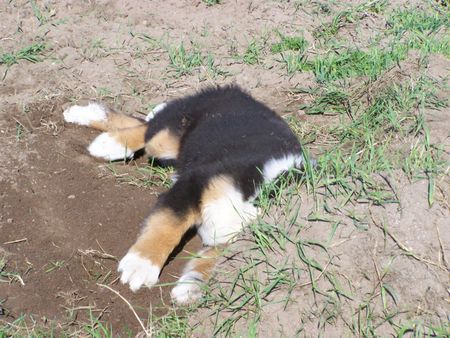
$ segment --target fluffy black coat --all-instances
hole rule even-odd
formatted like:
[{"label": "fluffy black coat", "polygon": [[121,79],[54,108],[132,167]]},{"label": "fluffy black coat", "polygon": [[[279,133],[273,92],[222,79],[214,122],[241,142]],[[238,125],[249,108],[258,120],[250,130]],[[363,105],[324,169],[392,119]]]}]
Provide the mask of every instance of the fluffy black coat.
[{"label": "fluffy black coat", "polygon": [[301,155],[301,147],[297,138],[283,119],[262,103],[256,100],[237,86],[209,88],[195,94],[169,102],[166,107],[151,120],[145,136],[146,141],[150,140],[156,133],[165,128],[180,137],[180,150],[178,158],[171,163],[177,168],[178,180],[169,192],[160,198],[160,202],[170,206],[175,211],[184,212],[186,208],[198,206],[201,193],[210,178],[220,175],[227,175],[232,177],[246,199],[254,195],[257,188],[263,181],[262,168],[269,160],[290,154]]}]

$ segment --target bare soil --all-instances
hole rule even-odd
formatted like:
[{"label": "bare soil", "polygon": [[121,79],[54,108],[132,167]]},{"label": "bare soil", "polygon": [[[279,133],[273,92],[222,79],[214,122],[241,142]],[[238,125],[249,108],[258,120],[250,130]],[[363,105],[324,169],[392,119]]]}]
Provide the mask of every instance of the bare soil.
[{"label": "bare soil", "polygon": [[[18,273],[23,278],[21,282],[1,285],[1,295],[7,318],[16,319],[23,313],[69,325],[72,321],[85,319],[90,308],[94,316],[106,319],[118,333],[127,328],[136,331],[135,322],[127,306],[112,293],[99,287],[97,283],[112,285],[120,292],[124,292],[145,318],[150,303],[156,314],[163,314],[164,302],[170,302],[168,295],[169,288],[144,290],[134,294],[117,282],[117,259],[124,255],[137,236],[143,219],[155,200],[155,195],[138,187],[120,184],[103,170],[104,164],[95,161],[86,154],[85,140],[93,137],[94,133],[86,129],[72,127],[61,132],[61,136],[55,136],[47,128],[34,123],[48,119],[62,127],[60,106],[51,111],[33,110],[29,113],[32,132],[19,141],[8,133],[15,128],[6,126],[4,139],[10,161],[3,171],[8,173],[1,182],[1,249],[8,254],[8,270]],[[160,283],[172,283],[181,272],[185,260],[176,259],[169,263]],[[199,248],[200,242],[194,238],[184,249],[194,252]],[[11,116],[18,116],[12,112]]]},{"label": "bare soil", "polygon": [[[144,320],[153,310],[158,316],[168,308],[170,285],[141,290],[135,294],[118,282],[117,263],[136,238],[141,222],[163,187],[146,188],[120,183],[110,166],[87,155],[86,147],[96,134],[94,130],[63,124],[62,107],[80,99],[100,100],[125,113],[143,117],[152,105],[183,95],[208,84],[238,83],[280,113],[298,113],[288,90],[299,84],[306,86],[314,81],[311,73],[299,73],[288,77],[278,62],[264,56],[264,66],[248,66],[236,60],[234,53],[242,54],[254,37],[282,26],[284,34],[297,33],[300,22],[306,40],[312,40],[312,31],[319,24],[310,14],[313,9],[296,10],[290,2],[264,1],[224,1],[221,5],[208,7],[201,1],[151,1],[147,2],[107,0],[87,1],[36,1],[43,15],[40,22],[29,0],[0,3],[0,48],[4,51],[17,51],[33,43],[44,42],[47,46],[42,62],[33,63],[21,60],[10,68],[0,64],[0,146],[0,254],[7,256],[7,271],[16,273],[22,277],[0,285],[0,319],[11,322],[25,314],[44,324],[56,320],[57,330],[86,321],[89,313],[109,323],[115,333],[134,334],[141,330],[126,304],[114,294],[97,284],[110,285],[129,300]],[[448,274],[440,268],[450,254],[448,180],[440,181],[435,205],[429,210],[426,198],[427,188],[425,180],[412,184],[399,174],[391,179],[398,188],[402,212],[395,206],[371,210],[375,221],[367,219],[370,231],[358,232],[351,220],[344,220],[339,229],[333,254],[339,261],[339,270],[356,285],[355,293],[362,296],[378,282],[374,266],[382,266],[395,256],[388,282],[396,289],[408,317],[415,310],[440,320],[448,316]],[[297,326],[290,318],[302,318],[305,330],[312,335],[319,329],[315,323],[316,314],[308,312],[318,304],[309,289],[300,289],[293,293],[298,301],[289,308],[275,306],[267,308],[262,316],[265,324],[261,337],[277,332],[290,336]],[[227,76],[215,75],[203,66],[184,76],[178,76],[170,66],[167,51],[155,45],[154,40],[166,41],[168,45],[192,47],[190,41],[195,40],[201,51],[214,51],[216,66],[228,72]],[[186,251],[194,252],[202,245],[194,235],[162,272],[161,284],[174,282],[185,262]],[[449,109],[440,112],[430,111],[428,116],[433,139],[449,147]],[[406,257],[392,239],[386,239],[376,222],[387,219],[398,240],[425,259],[437,263],[439,267]],[[126,164],[116,163],[112,167],[122,175],[133,174],[135,168],[145,166],[147,159],[141,158]],[[449,67],[448,59],[434,58],[430,64],[430,75],[441,76]],[[303,232],[304,238],[321,239],[328,224],[320,222]],[[205,326],[197,334],[208,336],[211,313],[205,310],[192,320]],[[309,214],[310,201],[302,204],[302,216],[305,221]],[[346,323],[338,322],[334,333],[346,334]],[[382,26],[385,21],[372,16],[369,21]],[[317,260],[326,265],[326,257],[318,253]],[[320,124],[320,117],[303,117]],[[368,215],[368,209],[355,210]],[[288,250],[280,256],[293,254]]]}]

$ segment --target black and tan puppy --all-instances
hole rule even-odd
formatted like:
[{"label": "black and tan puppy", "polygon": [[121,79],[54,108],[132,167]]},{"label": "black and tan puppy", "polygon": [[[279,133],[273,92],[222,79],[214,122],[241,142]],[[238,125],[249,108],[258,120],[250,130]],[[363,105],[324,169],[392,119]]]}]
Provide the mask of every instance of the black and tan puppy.
[{"label": "black and tan puppy", "polygon": [[120,262],[118,270],[121,274],[121,282],[128,283],[133,292],[143,286],[151,287],[157,282],[162,268],[170,254],[190,227],[196,226],[206,248],[200,252],[198,257],[190,261],[172,293],[173,300],[183,303],[201,296],[200,285],[209,278],[218,251],[217,246],[229,243],[245,224],[257,217],[257,209],[252,203],[263,183],[270,181],[290,168],[301,166],[303,158],[299,142],[286,123],[275,113],[236,86],[227,86],[206,89],[196,94],[178,99],[159,105],[147,121],[119,114],[95,103],[84,106],[72,106],[63,113],[66,121],[96,128],[104,131],[92,143],[87,150],[94,156],[114,160],[132,157],[137,150],[145,149],[146,154],[168,164],[174,165],[177,171],[177,179],[169,190],[161,195],[145,221],[141,234]]}]

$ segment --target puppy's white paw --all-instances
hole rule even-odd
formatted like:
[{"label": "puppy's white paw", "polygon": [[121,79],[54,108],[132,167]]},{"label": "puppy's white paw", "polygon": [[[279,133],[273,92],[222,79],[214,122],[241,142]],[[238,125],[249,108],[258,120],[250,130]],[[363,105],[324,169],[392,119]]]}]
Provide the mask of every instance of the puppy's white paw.
[{"label": "puppy's white paw", "polygon": [[167,105],[168,104],[164,102],[154,107],[152,111],[148,113],[148,114],[145,119],[147,122],[154,118],[157,114],[161,112]]},{"label": "puppy's white paw", "polygon": [[107,111],[105,107],[97,103],[90,103],[86,106],[82,106],[76,105],[70,107],[63,112],[64,118],[65,121],[81,125],[88,125],[92,122],[97,121],[102,121],[107,119]]},{"label": "puppy's white paw", "polygon": [[202,276],[199,272],[194,271],[190,271],[182,276],[177,283],[177,285],[172,289],[171,293],[171,297],[173,301],[179,304],[185,304],[190,303],[198,299],[202,296],[202,290],[201,286],[204,284]]},{"label": "puppy's white paw", "polygon": [[133,157],[134,153],[129,149],[128,149],[108,133],[105,132],[96,137],[94,141],[89,145],[88,150],[92,156],[102,158],[109,161],[116,160]]},{"label": "puppy's white paw", "polygon": [[160,272],[160,268],[155,265],[149,260],[145,258],[140,257],[137,253],[129,252],[122,259],[119,264],[118,271],[122,274],[120,279],[123,284],[129,283],[130,289],[134,292],[143,286],[150,287],[157,283],[159,276]]}]

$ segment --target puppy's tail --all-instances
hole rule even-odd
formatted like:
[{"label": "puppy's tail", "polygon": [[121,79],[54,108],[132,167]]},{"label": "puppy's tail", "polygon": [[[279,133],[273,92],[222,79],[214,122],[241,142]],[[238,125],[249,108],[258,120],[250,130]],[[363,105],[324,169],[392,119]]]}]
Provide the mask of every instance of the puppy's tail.
[{"label": "puppy's tail", "polygon": [[85,106],[74,105],[64,111],[64,120],[68,122],[91,127],[103,131],[88,147],[89,153],[93,156],[105,159],[110,161],[123,159],[132,158],[134,154],[145,146],[145,134],[147,127],[146,121],[133,117],[118,113],[98,103],[90,103]]}]

